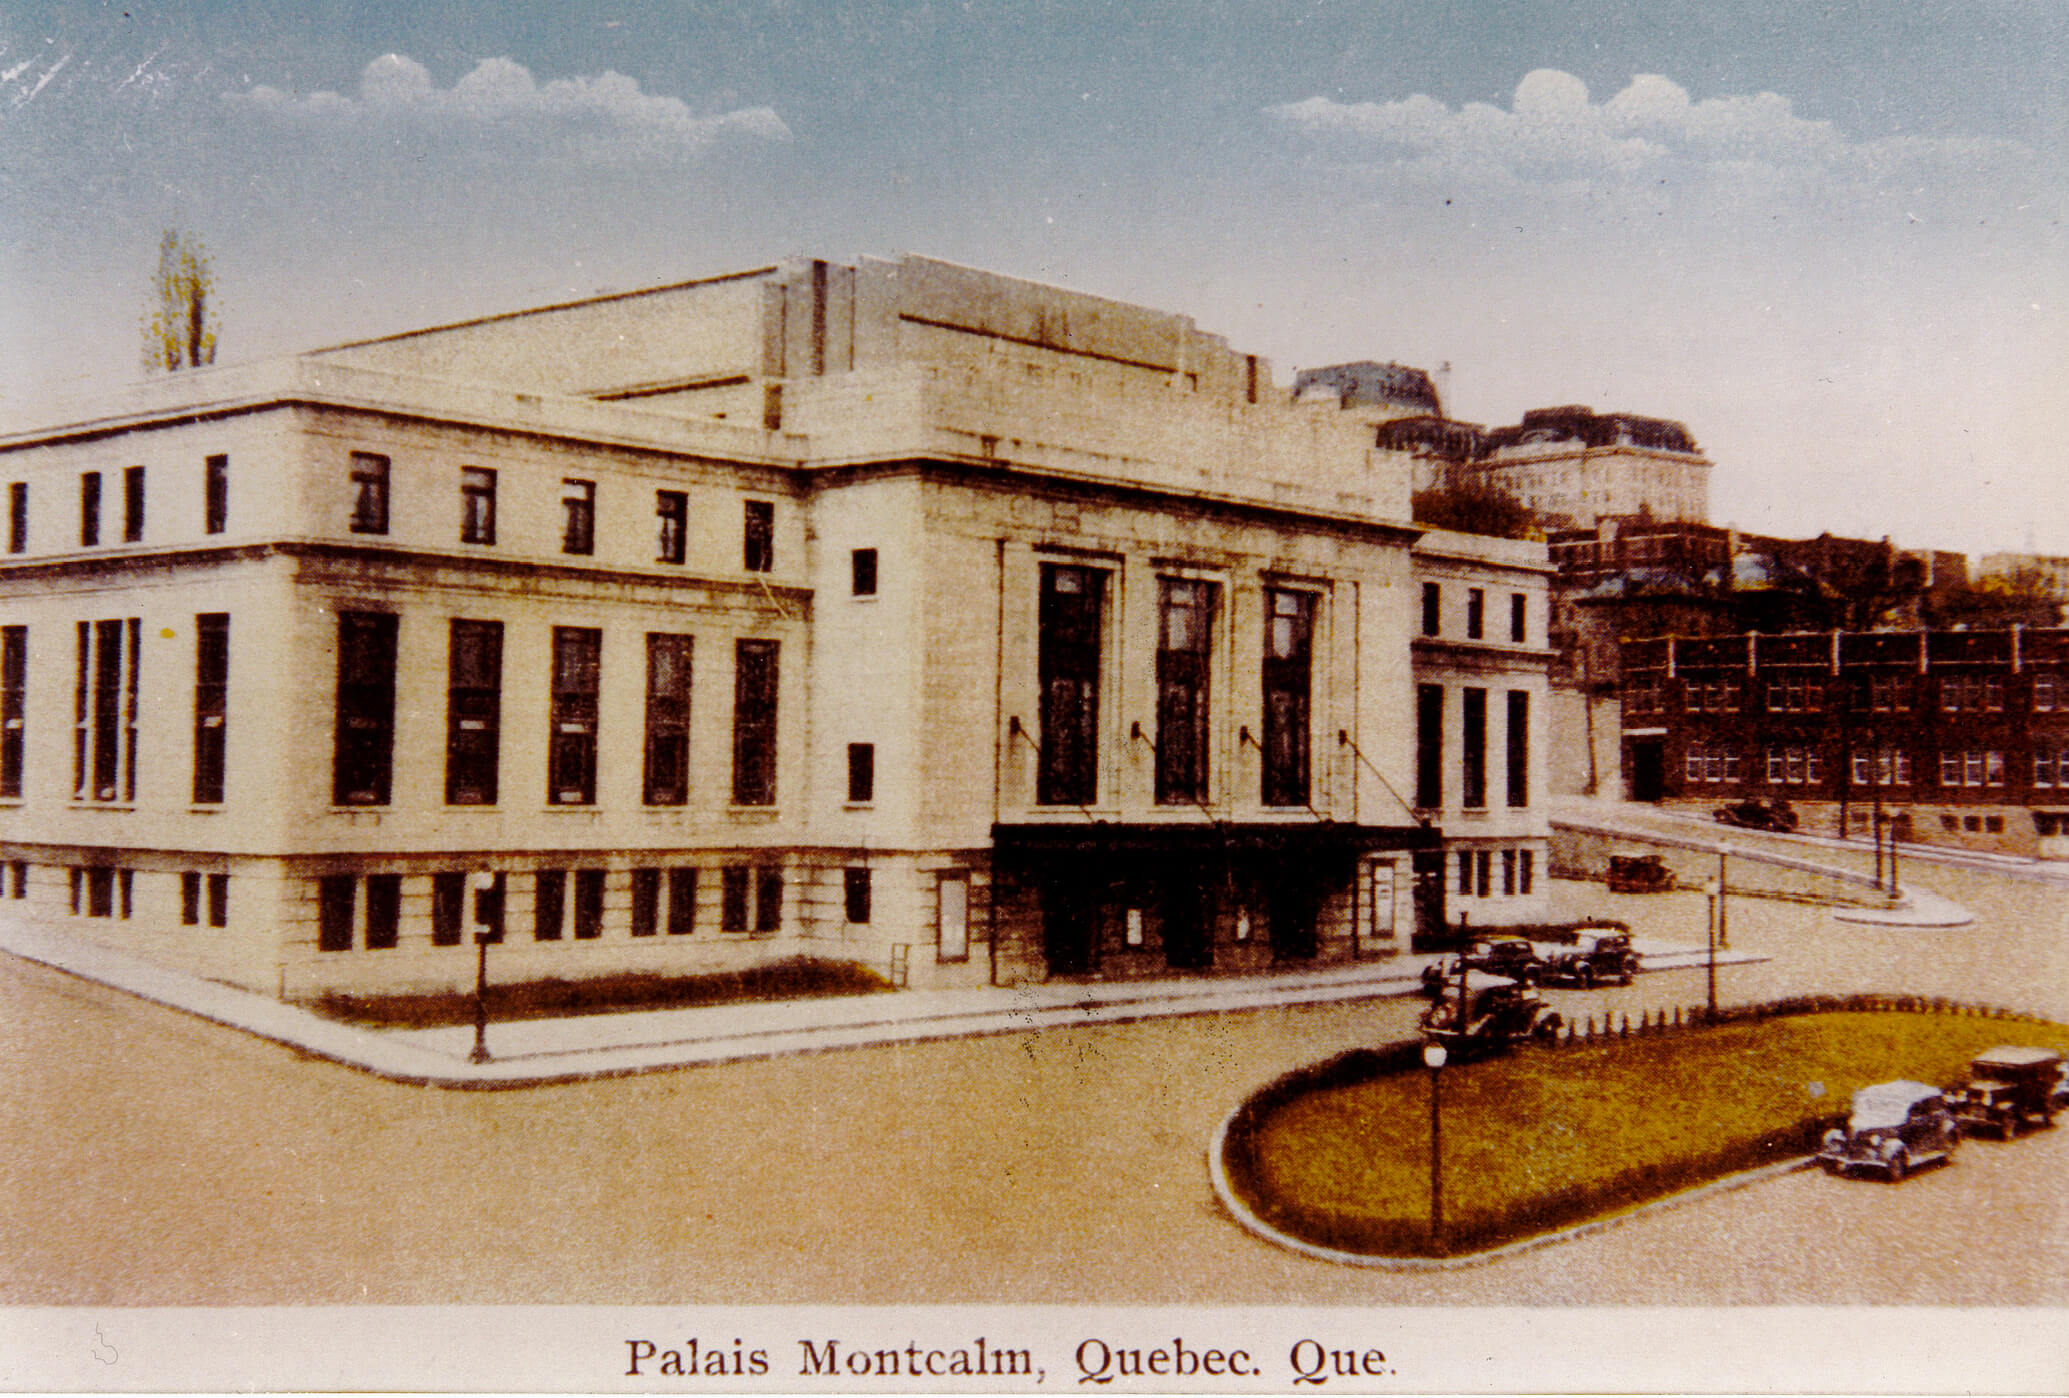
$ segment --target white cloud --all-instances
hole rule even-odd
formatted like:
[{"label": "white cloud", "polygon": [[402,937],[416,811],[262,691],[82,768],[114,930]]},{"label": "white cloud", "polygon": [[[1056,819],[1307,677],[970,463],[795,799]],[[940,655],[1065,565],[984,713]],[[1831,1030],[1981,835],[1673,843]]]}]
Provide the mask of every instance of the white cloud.
[{"label": "white cloud", "polygon": [[325,124],[407,121],[469,127],[594,159],[662,158],[697,153],[725,136],[774,141],[790,140],[792,132],[772,108],[761,106],[698,117],[681,99],[643,93],[637,80],[615,71],[538,83],[526,67],[508,58],[485,59],[448,89],[440,89],[425,66],[402,54],[388,54],[371,61],[362,72],[357,98],[319,90],[301,97],[264,84],[225,97],[233,104],[268,115]]},{"label": "white cloud", "polygon": [[2027,152],[2011,141],[1904,139],[1851,142],[1829,122],[1799,117],[1788,99],[1770,92],[1693,101],[1682,87],[1661,75],[1639,75],[1607,102],[1595,103],[1582,80],[1559,70],[1539,68],[1520,80],[1508,109],[1472,102],[1455,109],[1422,94],[1395,101],[1345,103],[1319,97],[1266,109],[1270,119],[1299,134],[1333,140],[1363,161],[1380,163],[1403,175],[1512,184],[1609,183],[1666,174],[1710,173],[1729,181],[1750,175],[1812,177],[1827,173],[1871,180],[1922,169],[1973,170],[1978,164],[2015,163]]}]

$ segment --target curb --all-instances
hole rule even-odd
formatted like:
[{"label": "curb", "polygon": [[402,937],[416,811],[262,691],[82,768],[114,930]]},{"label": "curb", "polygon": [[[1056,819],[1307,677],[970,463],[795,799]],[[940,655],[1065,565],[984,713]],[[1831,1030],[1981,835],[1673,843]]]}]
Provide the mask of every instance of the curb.
[{"label": "curb", "polygon": [[1255,1215],[1235,1194],[1223,1164],[1226,1136],[1240,1106],[1225,1116],[1212,1135],[1207,1152],[1209,1175],[1217,1199],[1239,1226],[1267,1242],[1320,1261],[1392,1272],[1447,1272],[1485,1265],[1536,1250],[1573,1241],[1623,1225],[1629,1221],[1778,1178],[1813,1166],[1816,1156],[1802,1156],[1734,1174],[1597,1219],[1479,1251],[1441,1258],[1406,1257],[1348,1252],[1306,1242],[1274,1228]]}]

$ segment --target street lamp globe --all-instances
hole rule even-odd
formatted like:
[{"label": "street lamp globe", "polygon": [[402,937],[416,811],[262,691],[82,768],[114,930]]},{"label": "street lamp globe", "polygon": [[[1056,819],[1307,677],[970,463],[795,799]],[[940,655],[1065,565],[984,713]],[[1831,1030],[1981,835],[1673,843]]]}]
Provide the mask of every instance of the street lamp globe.
[{"label": "street lamp globe", "polygon": [[1447,1061],[1447,1050],[1442,1044],[1428,1043],[1422,1048],[1422,1057],[1426,1066],[1433,1070],[1441,1069]]}]

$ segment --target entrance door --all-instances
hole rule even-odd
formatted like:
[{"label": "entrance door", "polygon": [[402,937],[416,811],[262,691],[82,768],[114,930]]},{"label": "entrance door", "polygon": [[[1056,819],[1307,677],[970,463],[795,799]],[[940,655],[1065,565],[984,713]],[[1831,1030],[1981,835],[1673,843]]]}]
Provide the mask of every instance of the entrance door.
[{"label": "entrance door", "polygon": [[1045,959],[1051,976],[1090,974],[1097,966],[1096,932],[1100,887],[1082,870],[1051,870],[1046,873],[1040,885]]},{"label": "entrance door", "polygon": [[1445,913],[1446,880],[1444,852],[1436,850],[1424,850],[1413,854],[1413,893],[1414,925],[1411,944],[1412,950],[1420,952],[1441,947],[1446,934]]},{"label": "entrance door", "polygon": [[1161,880],[1160,898],[1163,940],[1167,964],[1175,969],[1205,969],[1213,963],[1206,899],[1198,881],[1199,869],[1174,864]]},{"label": "entrance door", "polygon": [[1663,798],[1665,769],[1663,740],[1656,738],[1630,739],[1629,799],[1639,802],[1660,802]]},{"label": "entrance door", "polygon": [[1311,960],[1318,952],[1317,922],[1319,898],[1309,871],[1303,866],[1283,867],[1270,882],[1268,892],[1269,937],[1275,960]]}]

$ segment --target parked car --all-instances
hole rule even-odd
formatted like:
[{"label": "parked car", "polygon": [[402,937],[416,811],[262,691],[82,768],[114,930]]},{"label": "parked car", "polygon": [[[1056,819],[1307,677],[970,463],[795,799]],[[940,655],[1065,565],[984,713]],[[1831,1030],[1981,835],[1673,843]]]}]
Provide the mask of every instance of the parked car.
[{"label": "parked car", "polygon": [[2064,1057],[2055,1051],[2033,1047],[1997,1046],[1971,1060],[1969,1082],[1949,1093],[1952,1108],[1966,1135],[1987,1132],[2007,1141],[2030,1126],[2050,1126],[2063,1089]]},{"label": "parked car", "polygon": [[1476,1049],[1500,1049],[1522,1038],[1551,1039],[1563,1030],[1564,1019],[1528,988],[1507,977],[1468,969],[1462,989],[1455,975],[1447,993],[1423,1013],[1420,1023],[1424,1033],[1460,1053]]},{"label": "parked car", "polygon": [[1586,989],[1600,982],[1631,983],[1639,967],[1640,957],[1632,948],[1629,933],[1618,928],[1582,928],[1574,945],[1551,948],[1545,958],[1541,976],[1543,981],[1576,984]]},{"label": "parked car", "polygon": [[[1506,977],[1527,984],[1535,984],[1543,972],[1543,963],[1534,944],[1521,936],[1480,937],[1471,942],[1463,956],[1466,969]],[[1422,970],[1422,987],[1425,994],[1433,997],[1446,992],[1447,987],[1456,983],[1460,968],[1460,956],[1441,957]]]},{"label": "parked car", "polygon": [[1951,1159],[1962,1132],[1941,1090],[1922,1083],[1900,1080],[1860,1088],[1853,1096],[1847,1126],[1826,1132],[1817,1160],[1828,1173],[1841,1174],[1854,1169],[1880,1171],[1892,1182],[1900,1181],[1917,1165]]},{"label": "parked car", "polygon": [[1712,813],[1717,822],[1749,829],[1792,833],[1798,826],[1798,816],[1786,799],[1777,797],[1770,801],[1756,798],[1750,798],[1717,809]]},{"label": "parked car", "polygon": [[1661,855],[1619,855],[1610,857],[1607,883],[1610,892],[1627,893],[1651,893],[1671,891],[1674,886],[1674,875],[1665,865]]}]

